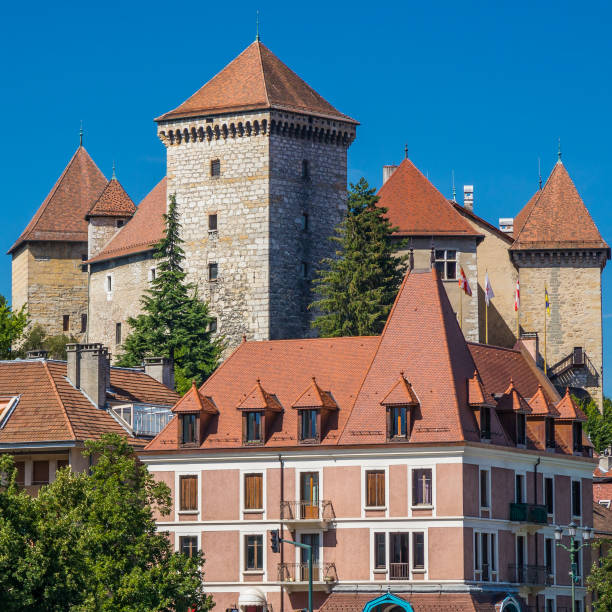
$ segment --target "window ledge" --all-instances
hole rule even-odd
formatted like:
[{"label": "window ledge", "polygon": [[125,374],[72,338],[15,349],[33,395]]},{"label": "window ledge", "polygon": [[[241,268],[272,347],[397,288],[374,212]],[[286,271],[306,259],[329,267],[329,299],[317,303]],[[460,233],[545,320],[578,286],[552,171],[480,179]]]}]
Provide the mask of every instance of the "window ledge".
[{"label": "window ledge", "polygon": [[433,510],[433,505],[429,504],[420,504],[418,505],[412,505],[411,508],[413,510]]},{"label": "window ledge", "polygon": [[243,570],[243,575],[264,575],[264,570]]},{"label": "window ledge", "polygon": [[426,569],[424,568],[419,568],[415,569],[412,569],[412,573],[415,574],[424,574],[426,573]]},{"label": "window ledge", "polygon": [[266,510],[262,508],[260,509],[249,509],[243,508],[242,511],[243,513],[258,514],[263,514],[265,511]]},{"label": "window ledge", "polygon": [[364,509],[368,511],[371,510],[379,511],[383,510],[387,510],[387,507],[385,506],[365,506]]},{"label": "window ledge", "polygon": [[193,510],[179,510],[178,513],[179,515],[192,514],[196,514],[200,511],[197,509]]},{"label": "window ledge", "polygon": [[483,511],[490,512],[490,506],[481,506],[480,509],[481,513]]},{"label": "window ledge", "polygon": [[377,568],[373,569],[373,571],[374,574],[387,574],[388,572],[388,570],[383,568]]}]

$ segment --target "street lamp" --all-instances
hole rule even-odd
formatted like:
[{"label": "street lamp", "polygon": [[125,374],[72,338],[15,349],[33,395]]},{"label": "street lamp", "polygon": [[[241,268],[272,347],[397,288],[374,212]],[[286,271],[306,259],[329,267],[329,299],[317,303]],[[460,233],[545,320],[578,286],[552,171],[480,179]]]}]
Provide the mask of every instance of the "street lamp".
[{"label": "street lamp", "polygon": [[575,585],[578,580],[577,572],[576,555],[582,548],[589,546],[593,530],[591,527],[587,527],[582,530],[584,543],[579,545],[576,544],[575,539],[577,531],[576,523],[572,522],[567,526],[567,531],[570,538],[570,546],[568,547],[561,543],[563,534],[563,530],[561,526],[557,526],[554,533],[557,546],[562,548],[570,553],[570,570],[569,574],[571,579],[571,588],[572,612],[575,612]]}]

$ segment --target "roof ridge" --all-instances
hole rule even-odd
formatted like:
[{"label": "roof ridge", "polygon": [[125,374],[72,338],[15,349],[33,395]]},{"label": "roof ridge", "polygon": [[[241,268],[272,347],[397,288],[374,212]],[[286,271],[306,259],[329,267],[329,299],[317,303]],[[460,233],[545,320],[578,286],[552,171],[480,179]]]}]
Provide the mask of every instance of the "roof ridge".
[{"label": "roof ridge", "polygon": [[67,424],[70,432],[73,438],[73,439],[77,439],[71,422],[66,408],[60,395],[56,384],[52,374],[49,369],[46,361],[42,361],[43,367],[46,372],[52,387],[53,391],[61,409],[66,419]]},{"label": "roof ridge", "polygon": [[489,344],[473,341],[467,341],[466,339],[466,344],[481,347],[489,348],[517,353],[519,354],[522,352],[518,349],[508,347],[504,347],[491,344]]},{"label": "roof ridge", "polygon": [[539,189],[534,195],[538,194],[536,199],[528,212],[526,217],[519,232],[515,237],[514,242],[516,243],[523,232],[544,191],[556,170],[558,164],[563,164],[559,161],[555,165],[552,170],[542,188]]},{"label": "roof ridge", "polygon": [[264,92],[266,100],[267,105],[271,106],[270,98],[268,90],[268,85],[261,50],[262,44],[258,39],[255,43],[257,50],[259,60],[259,64],[261,69],[262,77],[264,88]]}]

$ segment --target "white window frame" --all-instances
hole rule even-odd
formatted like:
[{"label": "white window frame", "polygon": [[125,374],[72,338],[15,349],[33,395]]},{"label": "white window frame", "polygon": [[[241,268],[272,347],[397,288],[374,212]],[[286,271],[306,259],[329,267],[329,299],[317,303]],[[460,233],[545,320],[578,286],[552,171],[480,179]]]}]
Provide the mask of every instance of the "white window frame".
[{"label": "white window frame", "polygon": [[[201,521],[203,497],[202,488],[202,477],[201,472],[190,470],[192,471],[175,471],[175,498],[174,502],[175,510],[175,522],[179,522],[179,515],[188,515],[197,514],[197,522]],[[197,511],[189,510],[180,510],[180,476],[197,476],[197,500],[198,506]]]},{"label": "white window frame", "polygon": [[547,612],[547,602],[550,601],[554,604],[553,605],[552,608],[553,612],[556,612],[556,597],[545,597],[545,599],[544,612]]},{"label": "white window frame", "polygon": [[[460,261],[459,254],[459,250],[455,248],[442,248],[440,249],[434,249],[434,265],[438,263],[443,262],[443,266],[444,272],[442,276],[442,281],[456,281],[459,277]],[[455,278],[447,278],[447,262],[455,262]],[[455,258],[448,258],[448,251],[455,251]],[[444,253],[443,258],[438,258],[437,253],[441,251]]]},{"label": "white window frame", "polygon": [[[266,511],[267,503],[266,494],[267,490],[266,485],[266,474],[267,470],[263,469],[255,469],[251,470],[247,469],[242,469],[240,472],[240,506],[243,519],[245,514],[261,514],[264,521],[266,518]],[[246,509],[244,503],[245,505],[245,476],[251,474],[258,474],[262,475],[262,499],[263,507],[259,509]]]},{"label": "white window frame", "polygon": [[[479,506],[481,514],[484,510],[490,514],[491,510],[491,467],[479,467],[479,479],[478,483],[479,489]],[[486,481],[487,491],[487,506],[481,506],[482,492],[482,477],[481,475],[483,471],[487,473]]]},{"label": "white window frame", "polygon": [[[434,510],[436,506],[436,472],[435,465],[429,464],[424,465],[408,465],[408,504],[410,515],[411,517],[413,510],[432,510],[432,517],[434,514]],[[432,503],[429,505],[415,505],[413,497],[413,470],[427,469],[431,470]]]},{"label": "white window frame", "polygon": [[[475,581],[484,582],[482,579],[482,535],[487,535],[489,542],[489,564],[491,567],[491,560],[494,560],[495,566],[495,570],[489,569],[490,580],[485,582],[492,583],[499,582],[499,536],[497,531],[490,529],[474,529],[472,538],[473,558],[473,572]],[[491,554],[491,538],[495,536],[495,553],[494,558]],[[479,566],[477,570],[475,561],[476,553],[476,547],[478,547]]]},{"label": "white window frame", "polygon": [[300,495],[301,477],[302,473],[318,473],[319,495],[319,505],[321,505],[323,498],[323,468],[316,468],[310,469],[304,468],[300,468],[295,470],[296,477],[295,482],[295,494],[294,501],[300,501],[301,493]]},{"label": "white window frame", "polygon": [[[365,465],[367,466],[362,466],[361,477],[361,497],[362,517],[365,517],[366,511],[385,511],[385,516],[388,516],[389,510],[389,466]],[[366,473],[372,471],[383,471],[385,475],[385,501],[384,506],[366,506],[367,498]]]},{"label": "white window frame", "polygon": [[[266,539],[267,531],[262,529],[248,530],[240,533],[240,541],[239,545],[240,549],[240,582],[245,582],[244,577],[249,575],[262,576],[262,582],[267,582],[267,543]],[[258,569],[246,570],[246,557],[247,553],[246,544],[246,540],[247,536],[262,536],[262,569]]]},{"label": "white window frame", "polygon": [[[310,529],[305,527],[304,529],[298,530],[295,531],[295,542],[301,542],[301,535],[317,535],[319,540],[319,559],[318,563],[321,570],[324,566],[324,536],[322,530],[313,528]],[[301,563],[301,554],[302,548],[295,545],[294,557],[295,563]],[[315,566],[314,561],[312,566]]]},{"label": "white window frame", "polygon": [[[376,527],[370,527],[370,581],[375,581],[375,575],[385,574],[388,578],[390,563],[390,533],[397,533],[407,534],[409,543],[409,569],[410,575],[409,579],[412,580],[414,575],[423,576],[426,581],[428,578],[429,567],[428,558],[428,530],[426,527],[422,528],[408,528],[410,529],[383,527],[378,528]],[[413,534],[416,532],[424,534],[424,569],[414,569],[414,549]],[[385,568],[375,568],[375,533],[385,533]]]},{"label": "white window frame", "polygon": [[200,552],[202,550],[201,533],[193,532],[174,532],[175,538],[174,537],[175,542],[174,544],[175,552],[180,552],[180,537],[197,537],[197,548]]}]

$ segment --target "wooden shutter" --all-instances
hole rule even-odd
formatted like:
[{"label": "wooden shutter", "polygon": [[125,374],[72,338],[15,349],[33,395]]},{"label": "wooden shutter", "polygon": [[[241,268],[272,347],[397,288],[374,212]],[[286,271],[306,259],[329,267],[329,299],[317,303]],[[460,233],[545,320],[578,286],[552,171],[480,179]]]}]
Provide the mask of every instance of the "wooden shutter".
[{"label": "wooden shutter", "polygon": [[366,506],[377,507],[384,506],[385,494],[385,484],[384,471],[372,471],[366,473],[366,486],[367,488],[366,495],[367,493]]},{"label": "wooden shutter", "polygon": [[198,506],[197,501],[197,476],[180,476],[180,510],[190,510],[197,511]]},{"label": "wooden shutter", "polygon": [[33,461],[33,469],[32,484],[47,484],[49,481],[49,461]]},{"label": "wooden shutter", "polygon": [[244,505],[245,509],[262,509],[263,507],[262,483],[263,478],[262,474],[245,474],[245,496]]}]

